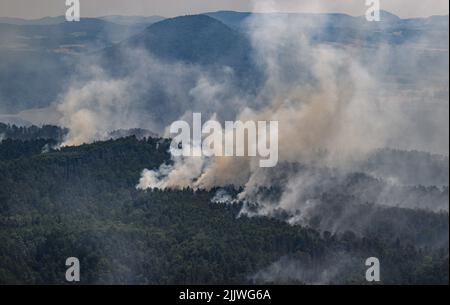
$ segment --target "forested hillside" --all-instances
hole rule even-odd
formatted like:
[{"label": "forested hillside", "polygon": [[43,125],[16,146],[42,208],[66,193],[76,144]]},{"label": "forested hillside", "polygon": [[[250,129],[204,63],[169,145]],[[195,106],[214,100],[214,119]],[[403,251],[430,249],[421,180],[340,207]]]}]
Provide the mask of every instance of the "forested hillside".
[{"label": "forested hillside", "polygon": [[[135,187],[143,168],[152,169],[169,160],[168,140],[152,138],[141,140],[131,137],[56,150],[52,139],[3,140],[0,144],[0,284],[34,284],[65,283],[66,257],[77,256],[81,263],[81,283],[193,284],[270,283],[365,283],[365,259],[372,256],[379,257],[382,264],[382,284],[446,284],[448,280],[448,212],[435,213],[394,207],[370,210],[372,214],[382,213],[369,232],[348,231],[336,233],[286,223],[281,216],[277,218],[238,216],[242,203],[229,204],[212,202],[217,190],[160,190],[138,191]],[[408,238],[390,238],[391,219],[385,215],[395,215],[409,226]],[[447,241],[437,246],[418,246],[412,237],[423,236],[432,239],[446,231]],[[347,204],[345,197],[335,197],[333,211],[338,214],[340,206]],[[233,196],[237,191],[231,187],[226,190]],[[287,275],[285,267],[276,269],[278,265],[289,266]]]}]

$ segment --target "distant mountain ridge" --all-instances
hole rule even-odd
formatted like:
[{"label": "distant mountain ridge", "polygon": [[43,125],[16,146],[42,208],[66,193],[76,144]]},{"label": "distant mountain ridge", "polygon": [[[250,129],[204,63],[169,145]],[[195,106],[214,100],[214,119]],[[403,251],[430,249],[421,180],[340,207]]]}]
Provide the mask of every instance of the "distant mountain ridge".
[{"label": "distant mountain ridge", "polygon": [[[365,21],[365,16],[353,16],[342,13],[291,13],[293,12],[285,13],[281,12],[271,13],[264,13],[242,12],[223,10],[218,11],[202,13],[204,14],[217,19],[228,25],[240,26],[249,17],[271,16],[286,17],[301,17],[303,18],[308,17],[315,18],[327,16],[340,16],[348,19],[359,20],[363,19]],[[412,21],[416,21],[433,22],[439,20],[439,22],[445,21],[448,25],[448,15],[435,15],[427,17],[403,18],[385,10],[380,10],[380,22],[394,22],[409,23]],[[372,23],[375,25],[378,23]]]},{"label": "distant mountain ridge", "polygon": [[407,42],[414,42],[415,39],[420,40],[421,35],[432,36],[428,44],[437,45],[443,47],[448,46],[448,35],[449,21],[448,16],[433,16],[421,18],[408,18],[404,19],[384,10],[380,12],[380,22],[368,22],[365,16],[351,16],[346,14],[334,13],[323,13],[319,14],[301,13],[257,13],[243,12],[223,11],[209,12],[204,14],[221,21],[228,26],[243,32],[249,31],[249,27],[250,23],[267,18],[277,18],[284,22],[307,22],[308,25],[314,25],[318,28],[316,36],[318,41],[340,42],[347,43],[356,40],[363,41],[372,44],[380,43],[399,44]]},{"label": "distant mountain ridge", "polygon": [[[107,16],[81,18],[81,20],[86,19],[97,19],[111,22],[123,25],[132,25],[144,23],[148,25],[152,23],[158,22],[166,18],[161,16],[156,15],[152,16],[137,16],[115,15],[105,15]],[[66,20],[65,16],[56,16],[52,17],[45,17],[37,19],[28,19],[9,17],[0,17],[0,23],[15,25],[53,25],[62,23],[67,21]]]},{"label": "distant mountain ridge", "polygon": [[144,24],[148,26],[149,25],[163,20],[167,18],[160,16],[156,15],[152,16],[133,16],[113,15],[109,15],[111,16],[107,16],[99,17],[97,18],[103,20],[122,25],[131,25]]},{"label": "distant mountain ridge", "polygon": [[4,17],[0,17],[0,23],[2,23],[14,25],[50,25],[57,24],[61,23],[65,21],[65,17],[63,16],[58,16],[54,17],[45,17],[37,19],[28,19],[18,18]]}]

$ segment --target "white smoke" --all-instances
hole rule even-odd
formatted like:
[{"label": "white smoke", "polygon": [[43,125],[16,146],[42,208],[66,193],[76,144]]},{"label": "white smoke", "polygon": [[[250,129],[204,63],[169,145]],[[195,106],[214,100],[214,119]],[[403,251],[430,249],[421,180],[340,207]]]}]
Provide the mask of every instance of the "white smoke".
[{"label": "white smoke", "polygon": [[195,183],[196,179],[201,175],[204,165],[204,159],[200,158],[185,158],[181,157],[175,159],[173,165],[162,164],[157,171],[144,169],[137,188],[144,190],[150,188],[164,189],[167,188],[179,188],[192,187]]},{"label": "white smoke", "polygon": [[218,203],[222,204],[227,203],[233,203],[234,201],[233,197],[224,189],[219,189],[211,200],[212,203]]},{"label": "white smoke", "polygon": [[80,62],[78,77],[66,93],[61,96],[57,103],[57,109],[61,115],[60,124],[67,127],[70,131],[62,145],[78,145],[106,139],[111,131],[123,129],[142,128],[163,135],[166,125],[178,118],[190,108],[193,110],[225,113],[226,106],[238,110],[241,102],[232,92],[230,82],[232,78],[229,68],[225,67],[220,79],[214,77],[208,69],[195,65],[190,65],[178,62],[168,62],[157,59],[147,51],[139,49],[126,49],[122,64],[128,67],[132,71],[119,76],[112,76],[99,65],[91,62],[101,59],[89,59],[84,62]]},{"label": "white smoke", "polygon": [[275,283],[280,284],[284,283],[289,284],[295,283],[313,285],[323,285],[340,283],[340,279],[344,278],[343,273],[348,270],[352,270],[354,266],[358,266],[359,262],[348,254],[342,253],[336,253],[334,259],[325,259],[319,262],[310,258],[304,258],[301,260],[287,257],[283,257],[269,266],[259,271],[250,278],[254,283],[271,284]]}]

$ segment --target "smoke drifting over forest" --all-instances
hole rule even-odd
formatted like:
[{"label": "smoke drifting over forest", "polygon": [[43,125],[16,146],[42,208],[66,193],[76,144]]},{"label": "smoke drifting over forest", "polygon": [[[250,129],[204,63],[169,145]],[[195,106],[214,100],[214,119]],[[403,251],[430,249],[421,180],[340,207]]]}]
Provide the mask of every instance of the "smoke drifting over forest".
[{"label": "smoke drifting over forest", "polygon": [[[173,157],[173,164],[162,164],[158,171],[144,170],[138,185],[139,189],[188,187],[206,189],[230,185],[244,188],[237,200],[257,204],[250,214],[245,208],[241,212],[250,215],[271,215],[280,210],[291,213],[290,223],[302,223],[324,203],[317,198],[318,190],[330,191],[345,181],[352,172],[366,172],[370,178],[374,171],[366,171],[369,158],[380,149],[388,148],[437,152],[448,156],[448,113],[448,103],[435,98],[442,90],[441,82],[423,83],[423,67],[408,65],[412,59],[402,56],[403,50],[420,62],[422,56],[436,53],[423,47],[422,53],[409,50],[412,45],[430,45],[431,36],[415,37],[413,42],[398,45],[376,44],[359,48],[355,43],[337,44],[320,42],[318,28],[327,28],[337,21],[331,14],[315,17],[275,14],[257,14],[246,20],[243,31],[250,42],[252,63],[263,77],[261,83],[250,89],[238,87],[237,71],[226,65],[212,67],[200,64],[189,64],[162,59],[131,42],[119,44],[122,60],[119,74],[111,75],[110,71],[118,67],[92,65],[92,61],[101,63],[106,53],[97,54],[81,66],[82,76],[60,99],[57,108],[61,115],[61,124],[71,130],[62,145],[76,145],[106,138],[111,130],[126,128],[145,128],[168,137],[168,125],[176,119],[190,119],[192,112],[201,112],[206,117],[246,121],[279,120],[279,162],[309,165],[301,171],[283,172],[284,182],[275,200],[261,196],[260,188],[277,185],[282,167],[271,169],[260,169],[255,158],[219,157],[212,158],[192,157]],[[395,179],[395,173],[384,172],[373,177],[381,180],[359,183],[357,190],[361,203],[370,202],[382,205],[428,209],[435,211],[448,210],[448,178],[439,185],[445,187],[426,195],[419,191],[411,193],[401,181]],[[445,75],[446,66],[439,66],[439,61],[429,61],[428,71],[436,71],[436,75]],[[407,67],[406,71],[390,75],[386,67],[397,61],[397,68]],[[276,11],[276,4],[258,1],[255,8]],[[362,22],[354,25],[357,36],[367,30],[368,25]],[[330,223],[324,229],[334,230],[338,224]],[[332,168],[332,172],[317,170],[313,168]],[[414,176],[421,173],[412,171],[405,176]],[[408,79],[404,82],[402,73],[408,74]],[[442,160],[448,169],[448,157]]]},{"label": "smoke drifting over forest", "polygon": [[[232,277],[254,283],[296,283],[323,284],[349,282],[355,274],[363,273],[364,261],[378,247],[388,263],[395,265],[404,253],[412,253],[406,262],[426,265],[432,256],[434,264],[448,263],[449,157],[448,18],[401,19],[384,11],[380,22],[367,22],[362,11],[359,18],[341,14],[253,13],[220,12],[179,17],[137,24],[126,16],[127,25],[113,24],[118,18],[84,20],[74,33],[89,33],[83,27],[100,29],[95,39],[85,38],[79,43],[46,45],[54,40],[24,44],[24,35],[39,36],[26,25],[0,27],[7,48],[0,43],[0,51],[13,59],[0,64],[0,104],[10,91],[11,105],[4,103],[5,113],[23,113],[34,107],[42,107],[40,113],[48,111],[60,127],[20,128],[0,124],[0,161],[5,178],[0,183],[11,188],[22,167],[10,161],[20,157],[23,163],[38,154],[36,167],[29,165],[15,190],[31,186],[35,169],[46,178],[32,196],[43,196],[41,209],[54,208],[59,219],[65,215],[58,201],[76,206],[74,215],[94,221],[108,219],[113,225],[110,231],[99,221],[95,233],[86,230],[87,241],[105,257],[126,267],[98,276],[97,281],[190,281],[180,276],[165,276],[169,266],[181,274],[189,274],[194,284],[209,277],[195,274],[177,260],[195,256],[199,247],[208,244],[204,266],[219,266],[230,257],[222,256],[234,241],[252,249],[261,243],[257,258],[242,271],[239,258]],[[183,120],[192,125],[193,113],[201,113],[203,120],[230,121],[278,121],[278,164],[271,168],[261,168],[258,157],[190,157],[169,155],[170,127],[174,121]],[[65,53],[50,65],[56,71],[45,90],[48,95],[31,107],[27,104],[15,105],[14,100],[29,100],[28,91],[15,86],[33,73],[26,70],[11,82],[5,82],[17,48],[25,52],[38,49],[42,57]],[[31,196],[4,193],[0,193],[12,208],[18,199],[24,212],[38,200]],[[281,10],[274,1],[253,1],[253,12],[276,12]],[[405,274],[387,266],[386,284],[402,282]],[[77,25],[44,25],[57,36],[67,37],[63,28]],[[257,138],[243,137],[234,143],[256,148]],[[33,93],[44,84],[38,76],[29,82]],[[258,235],[254,245],[245,238],[257,225]],[[258,240],[268,232],[258,228],[269,228],[271,239],[266,245]],[[48,185],[57,185],[58,191],[47,196]],[[226,235],[216,223],[226,224]],[[14,142],[39,138],[39,142]],[[40,57],[27,68],[38,66]],[[186,218],[189,230],[183,231]],[[248,256],[245,248],[239,257]],[[151,263],[139,264],[148,257]],[[225,139],[234,136],[225,132]]]},{"label": "smoke drifting over forest", "polygon": [[[351,48],[342,48],[327,44],[313,43],[314,30],[317,24],[304,19],[258,16],[249,21],[248,28],[258,63],[263,67],[265,82],[252,102],[246,102],[248,97],[238,97],[233,99],[244,102],[236,115],[236,120],[276,120],[280,121],[279,144],[280,157],[282,161],[333,167],[338,171],[344,172],[358,171],[362,162],[378,149],[387,147],[409,149],[419,149],[426,146],[447,155],[448,115],[436,113],[427,119],[423,115],[429,111],[427,91],[421,97],[414,91],[404,93],[400,84],[395,85],[386,93],[384,75],[378,74],[376,67],[388,65],[393,59],[386,56],[385,45],[370,51],[371,56],[368,60]],[[260,169],[254,160],[221,157],[210,160],[194,159],[177,159],[170,167],[163,165],[159,172],[145,171],[138,187],[143,189],[157,187],[181,187],[208,188],[232,184],[244,187],[244,192],[240,194],[239,199],[257,202],[261,205],[260,213],[268,214],[262,199],[251,196],[261,187],[270,187],[276,182],[270,170]],[[304,205],[314,208],[314,202],[302,197],[307,190],[325,185],[324,178],[313,172],[306,176],[294,174],[288,178],[281,200],[270,204],[270,209],[301,210]],[[437,203],[432,199],[426,207],[423,200],[405,200],[413,196],[408,191],[403,191],[403,196],[389,196],[391,203],[371,197],[370,202],[413,208],[449,209],[445,201],[448,190],[437,195],[442,197]],[[384,192],[391,194],[392,181],[388,181],[376,196],[382,197]],[[407,106],[420,109],[411,113],[404,112]],[[331,20],[324,18],[320,27],[325,27]],[[424,130],[433,137],[424,137]],[[214,108],[207,107],[208,111],[215,112]],[[358,190],[364,194],[365,187]],[[256,107],[245,107],[254,103]],[[438,70],[446,67],[433,67]],[[421,75],[418,69],[414,74]],[[212,94],[201,93],[206,97]],[[428,37],[420,37],[425,41]],[[411,80],[417,84],[419,80]]]}]

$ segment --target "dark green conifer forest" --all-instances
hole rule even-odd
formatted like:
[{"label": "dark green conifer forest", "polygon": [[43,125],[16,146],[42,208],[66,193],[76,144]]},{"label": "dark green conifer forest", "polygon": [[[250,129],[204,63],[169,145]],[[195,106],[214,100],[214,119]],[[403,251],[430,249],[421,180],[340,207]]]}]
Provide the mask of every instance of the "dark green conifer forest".
[{"label": "dark green conifer forest", "polygon": [[[304,284],[324,281],[337,284],[365,284],[365,258],[373,256],[378,257],[382,265],[382,284],[448,284],[448,214],[392,207],[380,209],[368,203],[358,214],[371,213],[374,220],[370,230],[362,232],[351,231],[333,233],[308,226],[291,225],[279,218],[238,216],[242,203],[227,204],[211,202],[217,190],[156,190],[140,191],[135,188],[143,168],[156,168],[164,162],[170,162],[168,150],[169,140],[151,138],[139,140],[134,136],[74,147],[54,148],[61,131],[55,129],[44,137],[47,131],[43,129],[23,132],[6,125],[10,137],[0,143],[0,284],[65,284],[65,258],[74,256],[81,260],[81,284],[218,284],[273,283]],[[304,271],[303,276],[267,276],[277,266],[273,264],[292,265]],[[341,196],[330,199],[332,209],[337,213],[342,205],[348,204],[348,198]],[[407,229],[400,233],[389,220],[388,215],[394,215],[406,225]],[[230,186],[229,193],[239,192]],[[34,136],[23,136],[31,131]]]}]

